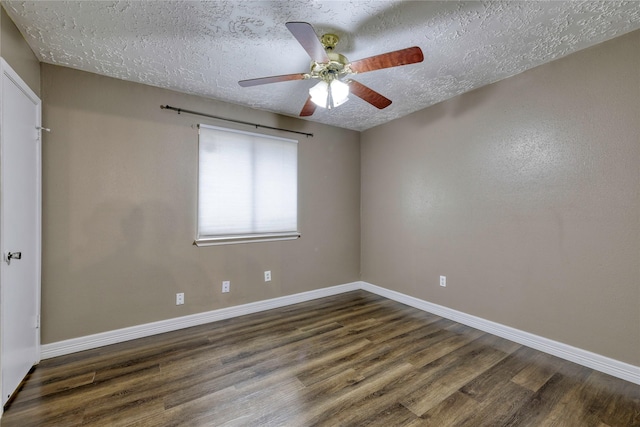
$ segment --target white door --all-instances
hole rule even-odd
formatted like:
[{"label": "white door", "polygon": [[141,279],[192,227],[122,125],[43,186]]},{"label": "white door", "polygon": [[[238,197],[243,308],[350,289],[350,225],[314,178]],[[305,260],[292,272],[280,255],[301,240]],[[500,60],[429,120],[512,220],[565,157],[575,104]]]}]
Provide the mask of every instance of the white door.
[{"label": "white door", "polygon": [[0,261],[1,377],[2,404],[4,405],[33,366],[39,362],[40,344],[39,330],[40,288],[41,176],[40,100],[8,65],[4,60],[0,58],[2,77],[0,92],[0,251],[3,257]]}]

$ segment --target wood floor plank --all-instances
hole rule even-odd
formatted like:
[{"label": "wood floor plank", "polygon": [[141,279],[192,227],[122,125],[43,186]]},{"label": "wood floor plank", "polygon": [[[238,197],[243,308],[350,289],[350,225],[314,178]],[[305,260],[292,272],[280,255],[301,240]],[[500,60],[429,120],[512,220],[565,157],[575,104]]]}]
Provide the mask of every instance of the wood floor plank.
[{"label": "wood floor plank", "polygon": [[[76,413],[81,407],[84,413],[87,407],[86,402],[94,403],[106,398],[112,401],[109,397],[118,391],[127,391],[132,387],[144,385],[149,382],[149,375],[155,373],[158,369],[144,369],[126,376],[99,383],[92,383],[88,385],[66,390],[38,399],[33,399],[26,402],[18,401],[14,402],[19,409],[19,418],[32,419],[30,418],[40,419],[44,426],[52,420],[67,416],[68,414]],[[3,416],[3,427],[6,422],[8,417]],[[118,384],[114,390],[114,383]]]},{"label": "wood floor plank", "polygon": [[429,323],[420,328],[416,328],[405,334],[395,335],[389,340],[384,340],[374,343],[358,352],[334,361],[331,365],[319,366],[314,370],[305,372],[298,376],[304,383],[309,385],[324,378],[328,377],[349,367],[366,372],[379,367],[379,362],[384,361],[407,360],[414,354],[422,349],[427,343],[425,339],[441,332],[433,329]]},{"label": "wood floor plank", "polygon": [[[461,425],[467,419],[472,418],[480,409],[480,404],[466,394],[456,391],[451,394],[445,399],[423,414],[420,418],[424,420],[426,426]],[[491,425],[478,423],[477,425]]]},{"label": "wood floor plank", "polygon": [[314,401],[314,405],[308,407],[305,413],[299,415],[289,420],[287,425],[319,425],[333,426],[341,424],[341,417],[348,415],[348,410],[354,401],[358,401],[371,394],[383,387],[394,378],[404,375],[412,370],[413,366],[408,363],[404,363],[394,365],[378,372],[357,383],[357,387],[353,387],[345,388],[338,393],[317,396]]},{"label": "wood floor plank", "polygon": [[565,376],[559,373],[554,374],[528,401],[503,424],[506,426],[537,426],[543,423],[548,417],[556,405],[561,404],[561,400],[564,395],[568,393],[572,393],[580,383],[585,381],[591,370],[583,368],[578,376]]},{"label": "wood floor plank", "polygon": [[78,426],[82,425],[84,414],[84,408],[74,408],[74,410],[59,412],[55,415],[48,415],[45,411],[37,412],[29,412],[19,417],[11,416],[7,417],[3,415],[1,425],[4,426],[35,427],[52,426]]},{"label": "wood floor plank", "polygon": [[490,397],[480,402],[476,412],[472,414],[468,414],[454,425],[462,427],[475,427],[479,425],[486,426],[501,426],[506,424],[509,419],[524,405],[530,401],[533,394],[531,390],[511,382],[506,382],[498,388],[493,390]]},{"label": "wood floor plank", "polygon": [[421,387],[408,394],[401,402],[415,414],[421,416],[479,375],[508,356],[506,353],[489,347],[485,347],[477,340],[465,346],[440,359],[441,363],[433,363],[420,369],[421,375],[423,379]]},{"label": "wood floor plank", "polygon": [[556,372],[550,364],[544,363],[544,359],[548,359],[548,355],[537,353],[535,359],[513,377],[511,381],[524,387],[529,389],[534,392],[538,391],[554,374]]},{"label": "wood floor plank", "polygon": [[483,332],[477,331],[473,334],[458,335],[446,329],[437,334],[434,334],[424,340],[430,343],[421,350],[414,353],[409,360],[415,367],[420,367],[428,365],[435,361],[468,344],[483,335]]},{"label": "wood floor plank", "polygon": [[234,414],[232,409],[239,404],[238,399],[241,397],[233,387],[229,387],[224,389],[216,391],[180,405],[169,408],[165,407],[165,411],[152,413],[132,424],[143,426],[157,426],[170,427],[174,426],[199,425],[204,426],[207,419],[216,419],[223,420],[223,413],[228,413],[229,418],[243,415],[245,413],[239,411]]},{"label": "wood floor plank", "polygon": [[300,372],[297,376],[306,386],[310,386],[345,370],[357,364],[368,364],[375,360],[382,358],[384,355],[389,353],[390,349],[388,346],[379,346],[373,345],[369,340],[362,338],[366,345],[360,347],[355,351],[341,354],[337,357],[330,359],[325,359],[323,363],[305,364]]},{"label": "wood floor plank", "polygon": [[587,409],[593,403],[596,396],[583,387],[576,387],[570,392],[566,393],[541,422],[541,426],[552,427],[561,427],[568,424],[575,423],[587,427],[597,427],[603,424],[598,414]]},{"label": "wood floor plank", "polygon": [[66,377],[44,383],[33,383],[39,385],[26,388],[20,391],[22,399],[26,401],[47,396],[93,383],[95,379],[95,371],[73,376]]},{"label": "wood floor plank", "polygon": [[123,425],[145,418],[146,414],[150,413],[163,411],[163,404],[161,400],[152,400],[148,401],[135,401],[131,402],[126,405],[119,405],[117,410],[104,408],[103,410],[95,411],[90,414],[85,413],[82,425],[87,426]]},{"label": "wood floor plank", "polygon": [[583,394],[588,394],[593,397],[587,411],[597,413],[603,424],[610,425],[625,425],[640,427],[640,386],[628,382],[622,381],[609,375],[596,371],[592,371],[586,383],[582,386]]},{"label": "wood floor plank", "polygon": [[378,412],[374,411],[368,414],[362,419],[358,425],[371,427],[378,426],[382,427],[397,426],[426,425],[414,414],[405,407],[399,403],[395,403],[382,409]]},{"label": "wood floor plank", "polygon": [[2,416],[2,427],[58,426],[161,427],[178,426],[439,426],[508,426],[619,427],[640,426],[640,387],[477,330],[364,291],[356,291],[96,349],[43,361],[30,375]]},{"label": "wood floor plank", "polygon": [[506,385],[516,375],[521,371],[536,361],[536,356],[541,353],[531,348],[522,346],[499,363],[489,369],[461,388],[460,391],[472,397],[477,401],[482,402],[493,397],[495,391]]},{"label": "wood floor plank", "polygon": [[[233,394],[229,394],[223,399],[218,398],[213,402],[209,401],[209,410],[205,413],[196,418],[192,417],[193,421],[197,421],[196,425],[267,425],[270,423],[261,424],[255,424],[255,420],[265,419],[270,421],[273,413],[284,414],[288,419],[294,411],[289,408],[300,407],[304,402],[300,400],[300,396],[304,389],[303,385],[295,378],[290,378],[269,386],[257,387],[242,391],[235,389]],[[193,408],[193,402],[186,403],[186,408]],[[238,411],[238,407],[243,407],[244,411]],[[208,400],[205,395],[201,400]]]}]

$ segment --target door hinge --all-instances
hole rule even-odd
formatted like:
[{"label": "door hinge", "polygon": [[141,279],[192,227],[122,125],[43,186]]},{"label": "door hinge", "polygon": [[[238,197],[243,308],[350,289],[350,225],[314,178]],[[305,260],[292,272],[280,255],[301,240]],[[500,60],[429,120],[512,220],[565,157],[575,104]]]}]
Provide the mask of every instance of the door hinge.
[{"label": "door hinge", "polygon": [[36,319],[35,324],[36,329],[39,329],[40,327],[40,315],[36,315]]}]

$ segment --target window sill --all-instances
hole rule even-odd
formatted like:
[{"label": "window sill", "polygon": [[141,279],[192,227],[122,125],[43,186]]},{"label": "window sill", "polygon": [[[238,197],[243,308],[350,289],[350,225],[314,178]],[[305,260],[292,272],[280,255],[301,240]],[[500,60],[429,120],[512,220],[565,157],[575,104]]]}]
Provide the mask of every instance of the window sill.
[{"label": "window sill", "polygon": [[230,236],[208,237],[197,238],[193,244],[196,246],[201,247],[222,245],[259,242],[265,242],[289,240],[296,240],[302,235],[298,232],[288,232],[286,233],[273,233],[267,234],[245,235]]}]

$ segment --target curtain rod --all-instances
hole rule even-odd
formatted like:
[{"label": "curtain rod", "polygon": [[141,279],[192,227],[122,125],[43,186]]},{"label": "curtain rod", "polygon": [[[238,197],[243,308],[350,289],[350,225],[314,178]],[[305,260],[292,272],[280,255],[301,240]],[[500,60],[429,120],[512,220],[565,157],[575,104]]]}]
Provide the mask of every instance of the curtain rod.
[{"label": "curtain rod", "polygon": [[262,128],[281,131],[303,135],[310,137],[314,137],[313,133],[308,133],[292,130],[282,128],[274,127],[243,121],[221,117],[199,112],[189,110],[170,106],[168,105],[161,105],[160,108],[175,111],[179,114],[184,112],[185,113],[221,120],[245,125],[253,126],[257,128]]}]

